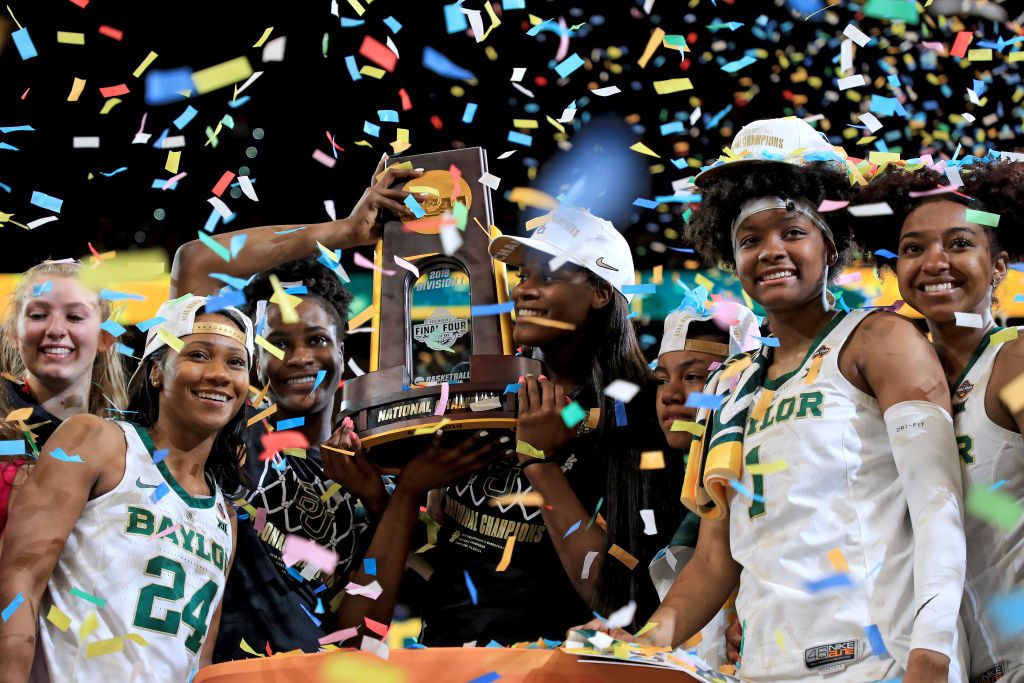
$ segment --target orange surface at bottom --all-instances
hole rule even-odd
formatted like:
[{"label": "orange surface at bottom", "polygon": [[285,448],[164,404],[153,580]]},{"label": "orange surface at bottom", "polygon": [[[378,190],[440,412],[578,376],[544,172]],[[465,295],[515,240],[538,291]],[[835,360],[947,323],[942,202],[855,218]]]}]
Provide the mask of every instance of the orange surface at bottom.
[{"label": "orange surface at bottom", "polygon": [[499,683],[560,683],[567,681],[587,683],[677,683],[696,680],[683,672],[646,666],[579,662],[578,657],[558,650],[542,650],[479,648],[394,649],[386,662],[370,654],[356,651],[344,651],[244,660],[214,665],[201,669],[194,678],[194,683],[281,683],[293,681],[307,681],[314,683],[466,683],[492,672],[499,674]]}]

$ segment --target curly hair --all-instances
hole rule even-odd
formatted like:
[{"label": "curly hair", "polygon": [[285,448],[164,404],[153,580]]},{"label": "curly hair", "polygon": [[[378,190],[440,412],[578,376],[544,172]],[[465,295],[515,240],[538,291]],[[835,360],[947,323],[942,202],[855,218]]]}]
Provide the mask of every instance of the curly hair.
[{"label": "curly hair", "polygon": [[[765,163],[754,165],[743,165],[733,169],[724,169],[702,188],[702,198],[698,209],[683,234],[688,243],[693,244],[706,263],[719,265],[731,271],[735,266],[731,228],[744,199],[766,196],[777,196],[783,199],[802,199],[817,207],[824,200],[849,200],[854,194],[847,175],[831,163],[812,163],[802,166],[784,163]],[[831,272],[839,274],[849,262],[853,251],[851,226],[844,216],[837,213],[828,215],[828,222],[833,234],[838,252],[839,260]]]},{"label": "curly hair", "polygon": [[[972,209],[998,214],[1000,218],[998,227],[986,229],[993,257],[1004,249],[1013,261],[1019,261],[1024,255],[1024,162],[1010,161],[993,161],[961,167],[961,175],[964,185],[958,190],[922,197],[912,197],[911,193],[926,191],[949,185],[947,176],[929,168],[911,171],[900,168],[893,168],[876,177],[857,196],[855,204],[886,202],[893,211],[892,215],[873,217],[859,220],[851,219],[857,243],[865,249],[874,252],[883,248],[897,254],[901,229],[908,216],[918,207],[934,201],[951,201]],[[879,261],[882,268],[891,268],[891,262]]]},{"label": "curly hair", "polygon": [[274,275],[283,283],[299,283],[307,288],[308,293],[305,297],[315,299],[327,313],[333,317],[338,327],[338,340],[340,344],[347,332],[348,308],[353,297],[336,275],[320,264],[314,256],[287,262],[274,267],[268,271],[257,274],[245,287],[243,291],[247,302],[239,309],[255,322],[257,301],[268,300],[273,296],[273,288],[269,276]]}]

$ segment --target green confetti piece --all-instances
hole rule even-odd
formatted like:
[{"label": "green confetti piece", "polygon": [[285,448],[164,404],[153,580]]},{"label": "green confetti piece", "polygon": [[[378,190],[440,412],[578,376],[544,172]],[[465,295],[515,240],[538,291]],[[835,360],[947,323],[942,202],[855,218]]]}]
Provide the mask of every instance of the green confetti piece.
[{"label": "green confetti piece", "polygon": [[456,202],[452,209],[453,216],[456,221],[457,226],[460,231],[465,231],[468,217],[468,208],[461,202]]},{"label": "green confetti piece", "polygon": [[101,608],[105,607],[108,602],[104,599],[93,595],[74,587],[72,587],[69,592],[72,595],[87,601]]},{"label": "green confetti piece", "polygon": [[1013,531],[1024,512],[1024,508],[1019,501],[1009,494],[1000,490],[993,490],[983,484],[974,484],[968,492],[966,504],[968,513],[988,523],[1008,531]]},{"label": "green confetti piece", "polygon": [[587,417],[587,412],[575,401],[562,408],[561,415],[563,421],[568,428],[572,429]]},{"label": "green confetti piece", "polygon": [[965,215],[965,219],[970,222],[991,227],[998,227],[1001,215],[993,213],[971,209],[967,209]]},{"label": "green confetti piece", "polygon": [[197,233],[200,241],[226,262],[231,261],[231,256],[229,250],[220,244],[210,236],[201,231]]}]

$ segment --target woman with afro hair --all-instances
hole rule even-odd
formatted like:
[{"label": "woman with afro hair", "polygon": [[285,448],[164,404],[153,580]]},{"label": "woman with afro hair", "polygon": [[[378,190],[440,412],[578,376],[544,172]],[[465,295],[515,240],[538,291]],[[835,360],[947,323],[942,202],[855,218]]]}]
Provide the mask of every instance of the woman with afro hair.
[{"label": "woman with afro hair", "polygon": [[941,366],[924,336],[908,321],[886,312],[834,310],[826,286],[846,260],[852,235],[843,221],[827,222],[818,210],[823,199],[844,200],[851,195],[845,160],[805,121],[789,118],[754,122],[743,128],[731,145],[732,157],[696,177],[703,201],[686,235],[708,259],[719,259],[735,272],[745,292],[764,308],[774,337],[756,351],[732,357],[709,378],[698,420],[705,430],[690,452],[682,500],[702,517],[696,551],[650,620],[657,625],[641,638],[658,645],[676,646],[700,631],[739,584],[736,610],[744,631],[740,675],[752,681],[806,680],[839,670],[843,680],[961,681],[957,649],[957,613],[963,586],[964,560],[960,473]]},{"label": "woman with afro hair", "polygon": [[[1024,495],[1024,414],[1017,393],[1006,394],[1007,386],[1024,373],[1024,345],[1017,328],[1001,329],[992,318],[995,292],[1006,276],[1009,261],[1020,261],[1024,251],[1024,162],[995,160],[961,167],[948,175],[928,167],[914,172],[896,169],[877,177],[858,199],[859,203],[886,202],[894,212],[857,227],[858,242],[872,251],[886,249],[897,254],[894,267],[902,298],[925,317],[951,393],[956,439],[963,465],[965,494],[998,488],[1018,500]],[[1001,632],[992,611],[1007,593],[1024,585],[1024,521],[1018,520],[1009,529],[968,514],[965,521],[968,543],[967,577],[961,612],[968,636],[971,680],[1024,680],[1024,636]],[[960,178],[963,184],[951,185],[949,177]]]}]

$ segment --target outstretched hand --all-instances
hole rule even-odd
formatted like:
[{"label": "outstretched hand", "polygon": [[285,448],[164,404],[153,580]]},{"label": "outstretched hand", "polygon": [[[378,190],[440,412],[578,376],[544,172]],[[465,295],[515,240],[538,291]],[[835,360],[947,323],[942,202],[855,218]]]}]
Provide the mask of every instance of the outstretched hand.
[{"label": "outstretched hand", "polygon": [[[386,153],[377,165],[369,186],[358,201],[347,219],[350,234],[347,241],[353,246],[372,245],[381,239],[384,224],[389,214],[402,219],[412,218],[413,214],[404,203],[405,199],[410,193],[391,187],[396,181],[416,178],[422,175],[422,171],[411,169],[399,169],[392,167],[385,170]],[[426,195],[417,195],[421,200]]]},{"label": "outstretched hand", "polygon": [[360,500],[366,508],[375,513],[381,512],[386,505],[387,495],[381,476],[381,471],[365,457],[364,450],[358,436],[354,433],[354,425],[350,417],[343,420],[341,427],[332,434],[321,450],[321,457],[326,475]]}]

